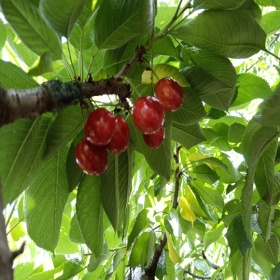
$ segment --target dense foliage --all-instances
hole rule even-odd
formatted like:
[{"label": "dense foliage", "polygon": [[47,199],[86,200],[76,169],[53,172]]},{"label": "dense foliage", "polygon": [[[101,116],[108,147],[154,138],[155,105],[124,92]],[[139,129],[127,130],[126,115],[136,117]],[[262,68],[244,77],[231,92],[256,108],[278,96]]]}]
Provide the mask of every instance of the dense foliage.
[{"label": "dense foliage", "polygon": [[[58,79],[64,82],[75,80],[87,81],[105,79],[122,73],[119,80],[130,85],[129,109],[114,95],[93,97],[55,112],[49,112],[35,118],[21,119],[0,128],[0,169],[8,237],[13,250],[26,240],[25,252],[15,262],[15,279],[120,279],[139,279],[142,273],[148,280],[153,266],[157,279],[193,279],[202,275],[206,279],[247,279],[254,276],[258,279],[280,279],[279,253],[280,225],[280,151],[278,142],[280,121],[279,52],[280,0],[195,0],[189,1],[117,0],[1,0],[0,39],[0,85],[6,89],[26,89],[35,87],[45,81]],[[85,118],[97,107],[103,107],[125,118],[129,126],[130,140],[128,148],[120,154],[109,153],[108,169],[100,176],[85,175],[75,162],[75,146],[84,136]],[[172,77],[184,88],[184,103],[178,111],[165,113],[165,140],[158,149],[149,148],[132,120],[131,107],[138,98],[154,94],[154,88],[158,80],[164,77]],[[145,47],[145,53],[130,63],[139,47]]]}]

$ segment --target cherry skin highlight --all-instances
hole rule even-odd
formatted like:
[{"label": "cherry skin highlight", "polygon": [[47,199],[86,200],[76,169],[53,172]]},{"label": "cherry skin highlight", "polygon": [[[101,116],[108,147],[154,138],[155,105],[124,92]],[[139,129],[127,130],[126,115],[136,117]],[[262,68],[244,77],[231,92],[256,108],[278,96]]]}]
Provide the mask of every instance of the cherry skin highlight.
[{"label": "cherry skin highlight", "polygon": [[108,163],[108,154],[105,146],[95,146],[90,143],[86,138],[82,138],[76,147],[75,151],[76,163],[77,163],[79,167],[87,173],[91,175],[97,176],[101,174],[107,169]]},{"label": "cherry skin highlight", "polygon": [[115,126],[113,136],[107,147],[111,152],[116,153],[120,153],[126,150],[127,147],[129,143],[130,134],[129,127],[127,123],[124,118],[120,116],[116,116],[115,119]]},{"label": "cherry skin highlight", "polygon": [[112,138],[115,124],[115,119],[112,113],[111,112],[104,108],[99,108],[90,113],[86,121],[84,129],[87,140],[93,144],[99,146],[103,146],[108,144]]},{"label": "cherry skin highlight", "polygon": [[159,130],[162,126],[164,122],[164,117],[165,113],[164,109],[156,97],[146,96],[145,97],[141,97],[135,101],[132,111],[132,118],[136,126],[142,133],[147,134],[151,134]]},{"label": "cherry skin highlight", "polygon": [[179,84],[178,82],[171,78],[167,77],[160,79],[157,83],[155,87],[155,96],[160,102],[166,111],[174,111],[178,110],[181,106],[183,102],[184,94],[184,92],[182,88]]},{"label": "cherry skin highlight", "polygon": [[143,138],[146,144],[150,147],[155,149],[160,147],[163,142],[165,135],[165,128],[163,125],[158,131],[153,134],[143,134]]}]

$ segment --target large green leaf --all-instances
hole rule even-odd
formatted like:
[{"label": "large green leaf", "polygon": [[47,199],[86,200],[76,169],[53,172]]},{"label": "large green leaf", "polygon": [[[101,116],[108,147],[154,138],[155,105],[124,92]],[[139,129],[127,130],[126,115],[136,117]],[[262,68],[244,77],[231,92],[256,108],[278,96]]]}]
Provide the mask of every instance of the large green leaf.
[{"label": "large green leaf", "polygon": [[140,265],[143,267],[145,267],[149,265],[150,258],[151,256],[151,252],[154,248],[156,237],[154,231],[149,231],[151,232],[145,232],[140,235],[137,239],[133,246],[129,259],[128,265],[131,267],[135,267]]},{"label": "large green leaf", "polygon": [[271,128],[263,126],[259,124],[253,119],[249,123],[245,131],[242,145],[243,147],[243,154],[246,161],[248,165],[248,170],[246,179],[244,187],[242,193],[242,217],[245,228],[246,234],[248,239],[251,240],[251,223],[252,205],[253,185],[255,172],[257,164],[260,158],[264,151],[268,148],[272,141],[278,137],[279,133],[278,128]]},{"label": "large green leaf", "polygon": [[49,159],[38,174],[36,179],[30,186],[26,192],[25,197],[25,212],[27,229],[29,235],[38,246],[53,252],[58,243],[63,212],[69,194],[68,189],[65,163],[66,165],[66,158],[68,149],[66,148],[60,150]]},{"label": "large green leaf", "polygon": [[235,89],[237,77],[236,72],[234,67],[229,59],[222,56],[211,53],[204,50],[199,50],[191,48],[184,48],[182,52],[183,57],[183,61],[181,63],[181,68],[183,67],[194,66],[199,67],[203,69],[216,79],[228,87]]},{"label": "large green leaf", "polygon": [[189,67],[184,69],[184,74],[194,92],[199,95],[202,101],[203,101],[214,108],[224,110],[228,109],[234,94],[235,90],[235,86],[232,87],[228,86],[219,80],[214,77],[202,68],[200,67]]},{"label": "large green leaf", "polygon": [[261,50],[265,49],[266,34],[253,18],[249,15],[247,11],[242,10],[238,11],[234,10],[230,11],[212,10],[208,10],[203,12],[193,19],[187,22],[187,23],[171,32],[176,38],[183,40],[199,48],[208,50],[209,51],[223,56],[235,58],[244,58],[249,57]]},{"label": "large green leaf", "polygon": [[267,202],[270,206],[271,200],[272,190],[274,183],[274,172],[275,158],[277,150],[278,142],[276,138],[274,141],[272,141],[265,151],[263,153],[260,158],[256,167],[255,177],[254,178],[256,187],[261,198],[267,201]]},{"label": "large green leaf", "polygon": [[172,130],[172,138],[173,140],[178,142],[188,149],[206,140],[206,139],[199,124],[187,125],[182,125],[175,123],[173,123]]},{"label": "large green leaf", "polygon": [[101,179],[101,186],[100,191],[102,204],[105,211],[111,223],[115,230],[122,229],[126,219],[127,209],[127,205],[131,190],[132,178],[131,171],[132,173],[132,154],[129,148],[128,150],[120,154],[110,154],[108,167],[104,174],[102,174]]},{"label": "large green leaf", "polygon": [[280,106],[280,84],[279,84],[273,94],[268,97],[261,105],[262,107],[261,114],[260,116],[256,116],[256,119],[262,124],[266,126],[274,126],[272,127],[280,126],[280,116],[279,112]]},{"label": "large green leaf", "polygon": [[5,205],[11,202],[18,197],[21,192],[25,190],[36,177],[42,166],[42,161],[46,147],[45,142],[46,134],[51,120],[41,117],[39,117],[34,120],[27,119],[25,120],[21,120],[5,126],[0,129],[0,167],[3,186],[3,199]]},{"label": "large green leaf", "polygon": [[270,280],[278,280],[280,277],[280,263],[278,262],[273,269],[272,269],[270,274],[269,277]]},{"label": "large green leaf", "polygon": [[210,0],[194,0],[194,8],[197,9],[236,9],[240,7],[246,0],[230,0],[226,1],[220,0],[216,1]]},{"label": "large green leaf", "polygon": [[221,194],[218,190],[205,185],[204,182],[200,181],[201,180],[197,180],[192,182],[192,188],[194,188],[204,201],[207,204],[213,205],[221,209],[223,209],[224,205],[224,201]]},{"label": "large green leaf", "polygon": [[280,28],[279,18],[280,16],[280,12],[278,9],[277,11],[273,11],[265,14],[262,18],[261,23],[262,28],[264,29],[267,34],[272,34],[279,30]]},{"label": "large green leaf", "polygon": [[280,7],[280,1],[278,0],[256,0],[256,3],[262,6],[271,6]]},{"label": "large green leaf", "polygon": [[172,152],[171,148],[172,130],[172,113],[166,113],[165,118],[165,138],[162,145],[157,149],[152,149],[144,142],[142,134],[135,126],[131,119],[129,119],[129,123],[132,143],[135,145],[136,150],[143,154],[146,160],[150,166],[153,170],[153,171],[169,180],[171,176],[171,168]]},{"label": "large green leaf", "polygon": [[41,13],[48,24],[59,34],[67,38],[70,34],[80,15],[86,0],[62,0],[58,1],[54,0],[42,0],[39,7]]},{"label": "large green leaf", "polygon": [[[152,0],[143,1],[141,0],[130,0],[122,2],[111,0],[104,0],[101,4],[97,12],[94,33],[95,42],[98,48],[103,49],[108,49],[120,47],[135,37],[145,35],[152,30],[154,14],[154,4]],[[110,24],[108,24],[108,18],[110,18]]]},{"label": "large green leaf", "polygon": [[128,250],[132,244],[139,234],[148,224],[149,220],[147,216],[148,212],[148,210],[147,209],[143,209],[137,216],[131,232],[128,237],[127,246]]},{"label": "large green leaf", "polygon": [[38,86],[38,85],[35,80],[31,77],[19,67],[11,63],[6,61],[0,60],[0,82],[1,86],[7,89],[12,88],[19,88],[19,89],[35,87]]},{"label": "large green leaf", "polygon": [[187,89],[184,89],[184,100],[182,105],[180,109],[174,112],[173,111],[172,118],[173,122],[180,125],[191,125],[195,124],[199,121],[206,115],[202,102],[197,93],[193,91],[189,88],[185,88]]},{"label": "large green leaf", "polygon": [[78,188],[77,200],[76,205],[76,210],[78,222],[80,227],[83,238],[86,244],[91,250],[93,254],[97,257],[101,254],[103,246],[104,231],[103,226],[103,210],[101,202],[100,190],[101,186],[101,178],[92,176],[84,176]]},{"label": "large green leaf", "polygon": [[270,238],[266,243],[265,240],[260,236],[258,236],[255,242],[255,245],[256,249],[261,256],[266,260],[270,262],[275,265],[279,262],[278,261],[279,257],[278,258],[279,252],[279,242],[278,237],[274,234],[272,233]]},{"label": "large green leaf", "polygon": [[269,84],[262,78],[250,73],[243,73],[238,76],[237,85],[238,92],[237,93],[237,97],[234,102],[232,106],[238,106],[242,104],[247,103],[253,100],[258,98],[262,98],[263,99],[267,97],[271,94],[271,90]]},{"label": "large green leaf", "polygon": [[67,144],[83,129],[84,125],[84,121],[86,117],[86,113],[82,111],[80,105],[73,105],[75,106],[70,106],[58,112],[55,118],[50,127],[47,137],[47,156],[51,155],[59,149]]},{"label": "large green leaf", "polygon": [[46,53],[50,52],[54,59],[60,59],[62,53],[61,48],[61,44],[58,37],[47,25],[40,15],[37,7],[31,1],[17,0],[1,0],[1,6],[5,17],[20,38],[29,48],[40,56]]},{"label": "large green leaf", "polygon": [[1,19],[0,21],[0,35],[1,33],[0,42],[0,50],[2,50],[2,49],[5,44],[7,37],[7,30],[5,25]]}]

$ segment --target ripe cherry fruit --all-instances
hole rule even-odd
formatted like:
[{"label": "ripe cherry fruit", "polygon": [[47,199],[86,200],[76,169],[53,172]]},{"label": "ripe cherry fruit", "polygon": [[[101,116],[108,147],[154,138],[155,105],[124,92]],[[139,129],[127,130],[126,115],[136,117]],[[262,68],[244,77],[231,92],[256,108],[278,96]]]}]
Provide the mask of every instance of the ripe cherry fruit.
[{"label": "ripe cherry fruit", "polygon": [[115,126],[113,134],[113,136],[107,147],[111,152],[116,153],[120,153],[126,150],[127,147],[129,143],[130,134],[129,127],[127,123],[124,118],[120,116],[116,116],[115,119]]},{"label": "ripe cherry fruit", "polygon": [[143,134],[143,138],[146,144],[150,147],[155,149],[160,147],[163,142],[165,135],[165,128],[163,125],[158,131],[152,134]]},{"label": "ripe cherry fruit", "polygon": [[162,127],[164,120],[164,110],[162,106],[158,100],[154,97],[148,96],[143,96],[145,97],[141,97],[135,101],[132,111],[132,117],[135,124],[140,131],[145,134],[149,134],[153,133],[157,131]]},{"label": "ripe cherry fruit", "polygon": [[86,121],[84,129],[87,140],[93,144],[99,146],[103,146],[108,144],[112,138],[115,124],[115,119],[112,113],[111,112],[104,108],[99,108],[90,113]]},{"label": "ripe cherry fruit", "polygon": [[101,174],[107,169],[108,161],[108,154],[105,146],[95,146],[89,142],[86,138],[82,138],[76,147],[75,152],[76,161],[79,167],[87,173],[96,176]]},{"label": "ripe cherry fruit", "polygon": [[160,79],[157,83],[155,87],[155,96],[160,102],[166,111],[174,111],[178,110],[181,106],[183,102],[184,94],[184,92],[182,88],[177,81],[169,77],[165,77],[165,78]]}]

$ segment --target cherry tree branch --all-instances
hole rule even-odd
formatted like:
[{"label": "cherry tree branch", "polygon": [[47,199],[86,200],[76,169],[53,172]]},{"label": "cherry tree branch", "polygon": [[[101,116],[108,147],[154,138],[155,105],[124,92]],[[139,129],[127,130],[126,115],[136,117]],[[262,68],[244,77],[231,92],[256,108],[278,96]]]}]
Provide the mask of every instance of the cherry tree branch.
[{"label": "cherry tree branch", "polygon": [[24,251],[24,242],[23,244],[19,250],[12,252],[10,251],[6,234],[6,228],[3,213],[4,207],[3,209],[2,192],[2,185],[0,181],[0,280],[12,280],[13,278],[13,263],[14,259]]},{"label": "cherry tree branch", "polygon": [[91,81],[83,83],[79,81],[65,82],[58,80],[50,80],[35,88],[27,89],[5,89],[0,87],[0,126],[13,122],[18,119],[22,118],[38,116],[46,112],[55,112],[69,105],[78,103],[81,100],[95,96],[114,94],[118,96],[122,100],[128,97],[130,93],[130,86],[126,83],[120,83],[119,78],[112,77],[107,79],[103,79],[96,82]]},{"label": "cherry tree branch", "polygon": [[185,270],[184,273],[188,274],[197,279],[210,279],[212,278],[207,276],[203,276],[197,275],[195,274],[190,271],[190,268],[187,269],[189,270]]}]

